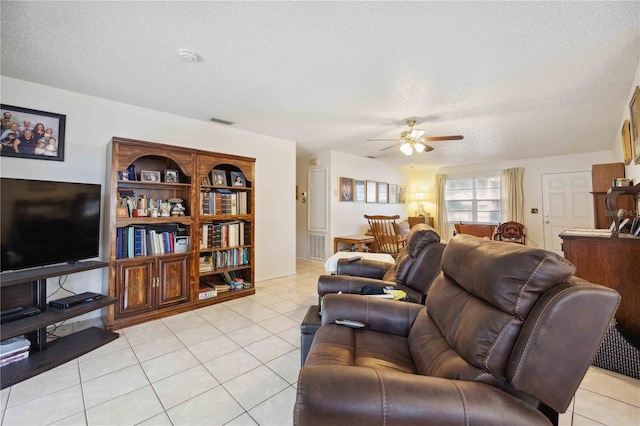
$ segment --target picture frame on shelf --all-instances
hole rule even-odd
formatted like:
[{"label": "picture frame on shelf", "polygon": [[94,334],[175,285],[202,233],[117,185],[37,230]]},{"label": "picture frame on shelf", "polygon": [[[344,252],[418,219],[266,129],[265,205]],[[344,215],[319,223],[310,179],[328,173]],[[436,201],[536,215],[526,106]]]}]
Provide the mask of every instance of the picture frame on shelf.
[{"label": "picture frame on shelf", "polygon": [[158,171],[154,171],[142,170],[141,173],[141,181],[148,182],[161,182],[160,172]]},{"label": "picture frame on shelf", "polygon": [[208,175],[206,175],[200,179],[200,185],[204,185],[209,186],[211,185],[211,183],[210,179]]},{"label": "picture frame on shelf", "polygon": [[387,204],[388,202],[388,184],[384,182],[378,182],[377,192],[378,202],[377,200],[378,203]]},{"label": "picture frame on shelf", "polygon": [[118,178],[118,180],[125,181],[136,181],[135,165],[131,164],[126,170],[120,171],[117,172]]},{"label": "picture frame on shelf", "polygon": [[4,129],[0,137],[1,148],[0,152],[1,156],[32,159],[60,161],[64,161],[66,115],[31,109],[8,105],[0,104],[0,115]]},{"label": "picture frame on shelf", "polygon": [[640,109],[638,105],[640,101],[640,86],[636,86],[635,90],[629,105],[630,113],[630,137],[632,145],[633,151],[633,158],[635,164],[640,164],[640,135],[638,127],[640,126]]},{"label": "picture frame on shelf", "polygon": [[633,156],[631,140],[630,128],[630,124],[629,120],[625,120],[622,127],[621,134],[622,138],[623,154],[623,161],[625,165],[629,165],[631,161]]},{"label": "picture frame on shelf", "polygon": [[212,169],[211,172],[211,182],[212,186],[227,186],[226,172],[225,170],[217,169]]},{"label": "picture frame on shelf", "polygon": [[377,201],[377,182],[375,181],[371,181],[367,180],[366,183],[366,202],[369,203],[376,203]]},{"label": "picture frame on shelf", "polygon": [[349,178],[341,177],[340,180],[340,201],[347,202],[353,202],[353,179]]},{"label": "picture frame on shelf", "polygon": [[239,187],[246,187],[246,180],[242,172],[231,171],[230,174],[231,176],[232,186]]},{"label": "picture frame on shelf", "polygon": [[165,169],[164,174],[165,179],[165,183],[179,183],[179,175],[178,170],[172,169]]},{"label": "picture frame on shelf", "polygon": [[398,202],[398,195],[397,191],[398,189],[398,185],[394,184],[389,184],[389,201],[388,199],[389,204],[397,204]]}]

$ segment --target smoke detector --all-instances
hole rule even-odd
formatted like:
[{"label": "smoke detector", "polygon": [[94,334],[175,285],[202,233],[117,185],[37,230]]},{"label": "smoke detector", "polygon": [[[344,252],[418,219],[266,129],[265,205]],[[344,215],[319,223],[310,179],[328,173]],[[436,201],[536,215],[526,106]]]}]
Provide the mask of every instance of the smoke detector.
[{"label": "smoke detector", "polygon": [[184,61],[187,62],[194,62],[198,61],[199,57],[196,53],[186,49],[180,49],[178,52],[179,57]]}]

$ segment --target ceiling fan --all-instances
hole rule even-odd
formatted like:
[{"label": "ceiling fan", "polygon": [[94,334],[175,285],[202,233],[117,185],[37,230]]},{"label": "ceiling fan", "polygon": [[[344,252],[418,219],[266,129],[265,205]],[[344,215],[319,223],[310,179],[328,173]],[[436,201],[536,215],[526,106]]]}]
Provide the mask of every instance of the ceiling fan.
[{"label": "ceiling fan", "polygon": [[[414,150],[418,153],[433,151],[431,150],[435,149],[424,142],[427,142],[453,140],[461,140],[465,137],[461,135],[425,137],[426,131],[419,129],[413,129],[417,121],[410,119],[406,122],[410,130],[403,131],[398,142],[392,145],[382,149],[379,151],[384,151],[399,146],[401,152],[408,156],[413,154]],[[396,139],[370,139],[367,141],[373,141],[394,140]]]}]

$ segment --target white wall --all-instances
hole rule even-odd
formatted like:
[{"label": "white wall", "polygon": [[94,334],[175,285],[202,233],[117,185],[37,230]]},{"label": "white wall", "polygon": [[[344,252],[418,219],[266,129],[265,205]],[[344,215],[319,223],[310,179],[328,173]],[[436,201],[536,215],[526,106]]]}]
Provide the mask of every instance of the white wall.
[{"label": "white wall", "polygon": [[[309,170],[325,168],[329,169],[329,185],[330,189],[329,204],[329,227],[330,231],[327,240],[327,256],[333,255],[333,238],[337,236],[352,235],[364,235],[368,228],[364,214],[373,215],[400,215],[400,221],[407,219],[409,204],[381,204],[373,203],[341,202],[339,195],[339,182],[341,177],[346,177],[358,180],[369,180],[399,185],[407,185],[406,175],[402,168],[377,160],[334,151],[321,151],[311,155],[298,158],[297,181],[300,193],[307,191],[307,175]],[[298,199],[297,206],[297,257],[302,258],[307,258],[307,228],[308,204],[304,204]],[[312,165],[312,160],[318,164]]]},{"label": "white wall", "polygon": [[[115,136],[246,156],[256,158],[255,199],[256,227],[255,231],[256,269],[256,281],[295,273],[295,201],[293,196],[295,184],[295,142],[239,130],[232,127],[182,117],[35,84],[2,76],[1,83],[3,104],[57,113],[66,115],[65,162],[0,157],[0,175],[6,177],[98,183],[102,184],[104,193],[106,166],[106,144]],[[69,275],[66,287],[76,291],[106,292],[107,283],[103,283],[101,270]],[[102,217],[104,221],[108,214],[103,208]],[[107,259],[106,253],[101,253],[100,259]],[[49,287],[51,292],[52,283],[50,279]]]},{"label": "white wall", "polygon": [[[629,91],[626,104],[621,106],[621,119],[618,128],[620,130],[617,134],[612,135],[614,150],[616,161],[622,161],[624,157],[622,152],[621,131],[624,120],[630,119],[629,103],[634,93],[636,86],[640,85],[640,61],[639,63],[634,78]],[[632,158],[631,163],[625,167],[625,177],[632,179],[634,184],[640,183],[640,164],[635,164]]]}]

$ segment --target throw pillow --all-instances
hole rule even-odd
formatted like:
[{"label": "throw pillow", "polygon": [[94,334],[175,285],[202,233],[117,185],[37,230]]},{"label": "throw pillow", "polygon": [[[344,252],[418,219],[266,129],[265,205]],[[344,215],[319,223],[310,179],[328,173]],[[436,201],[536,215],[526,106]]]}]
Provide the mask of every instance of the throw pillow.
[{"label": "throw pillow", "polygon": [[400,236],[404,236],[408,235],[410,231],[410,227],[408,222],[404,222],[400,223],[394,223],[394,228],[396,235]]}]

